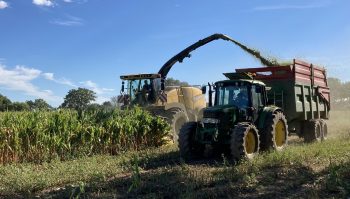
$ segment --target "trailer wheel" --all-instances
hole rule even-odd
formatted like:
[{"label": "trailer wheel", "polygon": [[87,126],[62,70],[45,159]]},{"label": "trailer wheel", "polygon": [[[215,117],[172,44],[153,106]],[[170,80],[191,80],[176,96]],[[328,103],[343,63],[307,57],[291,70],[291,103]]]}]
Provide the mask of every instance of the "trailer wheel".
[{"label": "trailer wheel", "polygon": [[180,130],[178,141],[178,145],[180,153],[180,156],[186,160],[199,157],[203,155],[205,149],[205,145],[196,142],[194,137],[196,132],[197,127],[197,123],[195,122],[188,122],[184,124]]},{"label": "trailer wheel", "polygon": [[321,121],[319,120],[308,120],[304,125],[304,131],[303,133],[304,141],[309,143],[312,142],[316,141],[318,142],[322,140],[322,128]]},{"label": "trailer wheel", "polygon": [[252,159],[259,153],[259,146],[260,144],[258,131],[256,127],[252,124],[248,123],[240,123],[236,125],[236,127],[232,130],[231,135],[230,148],[232,157],[236,160],[239,160],[243,158]]},{"label": "trailer wheel", "polygon": [[288,142],[288,128],[287,121],[284,114],[282,112],[278,111],[273,113],[267,118],[262,134],[261,132],[261,146],[262,150],[267,150],[271,148],[275,150],[280,151],[284,149],[287,146]]},{"label": "trailer wheel", "polygon": [[320,120],[321,130],[322,134],[321,132],[321,141],[323,141],[327,139],[328,133],[328,128],[327,124],[325,120]]},{"label": "trailer wheel", "polygon": [[166,110],[165,117],[166,117],[169,124],[170,124],[172,133],[171,132],[171,137],[174,142],[177,142],[178,140],[179,133],[181,128],[185,123],[189,121],[189,120],[185,112],[180,109],[172,109],[167,111]]}]

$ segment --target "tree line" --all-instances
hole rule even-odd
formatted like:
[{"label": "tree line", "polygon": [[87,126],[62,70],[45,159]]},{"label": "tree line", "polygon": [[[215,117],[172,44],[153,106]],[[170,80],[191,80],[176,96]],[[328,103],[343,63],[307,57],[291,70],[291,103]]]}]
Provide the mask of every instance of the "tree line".
[{"label": "tree line", "polygon": [[26,111],[45,110],[51,110],[52,108],[45,100],[41,99],[35,99],[34,101],[30,100],[29,100],[25,102],[13,102],[5,96],[1,94],[0,95],[0,110],[1,112],[8,111]]},{"label": "tree line", "polygon": [[[117,97],[112,97],[110,101],[107,101],[101,104],[93,103],[96,99],[96,94],[94,91],[84,88],[79,88],[75,89],[71,89],[64,98],[64,102],[57,108],[59,109],[63,108],[74,109],[78,111],[89,110],[95,110],[103,108],[104,109],[112,109],[118,106],[118,102]],[[11,111],[47,111],[56,109],[51,106],[43,99],[29,100],[25,102],[13,102],[4,95],[0,94],[0,112]]]},{"label": "tree line", "polygon": [[[100,105],[101,104],[93,103],[96,99],[96,94],[94,91],[84,88],[70,89],[64,99],[64,102],[57,108],[65,108],[74,109],[80,111],[87,110],[108,109],[113,109],[118,107],[118,101],[117,97],[112,97],[110,101],[106,101]],[[330,88],[331,92],[331,105],[333,110],[342,109],[350,109],[350,82],[343,82],[337,78],[330,77],[328,80],[328,84]],[[25,102],[13,102],[4,95],[0,94],[0,112],[9,111],[46,111],[55,109],[42,99],[29,100]],[[168,86],[187,86],[190,84],[172,78],[168,78],[166,84]]]},{"label": "tree line", "polygon": [[350,109],[350,81],[344,82],[337,78],[331,78],[333,77],[329,78],[328,79],[328,84],[330,88],[331,100],[331,107],[333,110],[337,110]]}]

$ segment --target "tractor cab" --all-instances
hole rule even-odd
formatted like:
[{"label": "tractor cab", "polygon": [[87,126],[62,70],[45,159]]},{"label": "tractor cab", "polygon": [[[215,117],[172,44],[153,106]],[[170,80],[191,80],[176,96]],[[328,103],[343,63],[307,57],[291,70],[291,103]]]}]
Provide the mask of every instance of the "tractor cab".
[{"label": "tractor cab", "polygon": [[[263,109],[266,105],[267,100],[266,97],[265,84],[260,81],[254,80],[252,76],[247,74],[231,73],[225,73],[224,75],[230,80],[225,80],[217,82],[213,85],[209,85],[209,106],[204,112],[204,118],[213,116],[214,115],[219,115],[223,116],[227,114],[232,115],[236,115],[234,123],[242,121],[248,121],[255,122],[258,117],[258,112]],[[205,92],[205,86],[201,89]],[[214,97],[214,104],[211,102]]]},{"label": "tractor cab", "polygon": [[[121,91],[121,98],[120,96],[121,102],[125,105],[130,105],[147,106],[148,104],[152,104],[156,102],[157,96],[160,90],[164,90],[164,82],[162,79],[160,74],[139,74],[135,75],[125,75],[120,77],[123,81]],[[126,80],[126,85],[124,84]]]}]

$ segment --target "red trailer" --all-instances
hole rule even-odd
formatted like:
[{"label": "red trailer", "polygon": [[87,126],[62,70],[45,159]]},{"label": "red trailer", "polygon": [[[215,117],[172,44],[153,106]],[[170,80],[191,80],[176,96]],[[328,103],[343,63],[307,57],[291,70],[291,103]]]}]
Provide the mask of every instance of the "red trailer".
[{"label": "red trailer", "polygon": [[327,125],[325,120],[329,119],[330,103],[330,91],[328,85],[326,72],[325,68],[294,59],[292,64],[285,66],[280,66],[253,68],[236,69],[236,72],[241,73],[243,72],[255,74],[255,79],[259,80],[265,83],[268,88],[267,95],[269,103],[283,108],[288,120],[289,131],[297,133],[299,136],[304,137],[306,141],[310,141],[316,139],[320,140],[326,138],[327,134]]}]

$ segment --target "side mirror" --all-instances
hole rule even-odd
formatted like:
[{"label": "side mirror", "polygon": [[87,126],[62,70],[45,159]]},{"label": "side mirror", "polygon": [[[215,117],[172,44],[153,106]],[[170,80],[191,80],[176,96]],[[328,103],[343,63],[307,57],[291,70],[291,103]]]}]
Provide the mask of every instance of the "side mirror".
[{"label": "side mirror", "polygon": [[121,92],[124,93],[125,88],[124,84],[125,84],[123,80],[122,85]]},{"label": "side mirror", "polygon": [[208,95],[209,99],[209,106],[210,108],[213,104],[212,97],[213,90],[212,92],[212,86],[208,81],[209,91],[209,97]]},{"label": "side mirror", "polygon": [[202,94],[206,94],[206,86],[202,86],[201,88],[202,92]]},{"label": "side mirror", "polygon": [[165,80],[163,79],[161,79],[161,90],[164,91],[165,89]]}]

